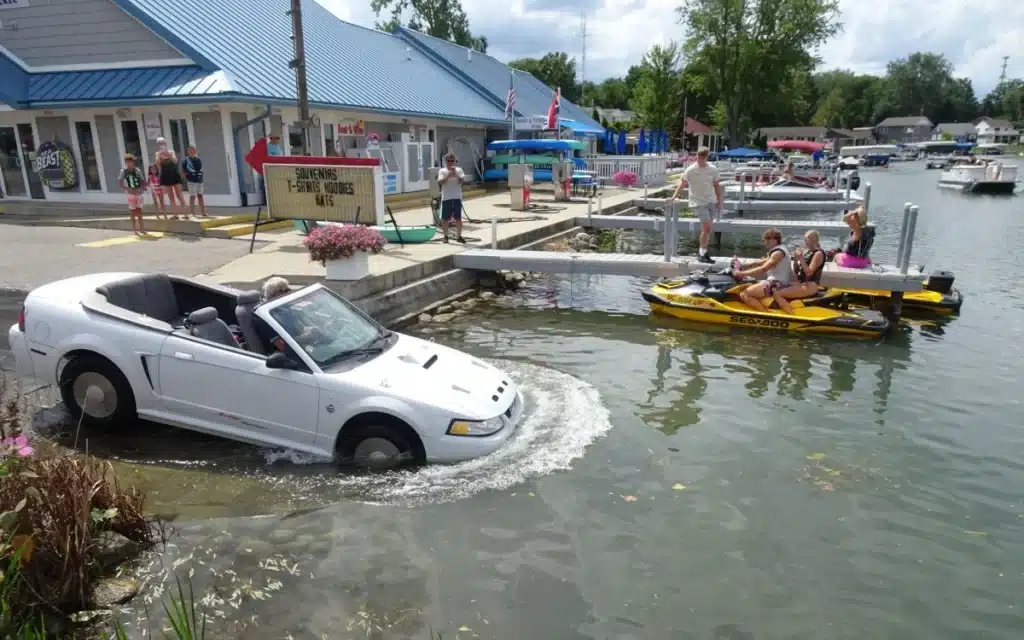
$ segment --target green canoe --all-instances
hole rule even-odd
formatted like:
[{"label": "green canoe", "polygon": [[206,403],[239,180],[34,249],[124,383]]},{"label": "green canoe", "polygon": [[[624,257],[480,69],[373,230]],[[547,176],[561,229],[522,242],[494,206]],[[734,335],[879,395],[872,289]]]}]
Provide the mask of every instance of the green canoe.
[{"label": "green canoe", "polygon": [[[433,239],[437,231],[436,227],[432,225],[412,226],[398,226],[396,232],[396,227],[392,225],[385,225],[383,226],[372,226],[371,228],[377,231],[389,242],[396,243],[403,242],[409,244],[415,244],[428,242]],[[400,232],[401,238],[398,237]]]}]

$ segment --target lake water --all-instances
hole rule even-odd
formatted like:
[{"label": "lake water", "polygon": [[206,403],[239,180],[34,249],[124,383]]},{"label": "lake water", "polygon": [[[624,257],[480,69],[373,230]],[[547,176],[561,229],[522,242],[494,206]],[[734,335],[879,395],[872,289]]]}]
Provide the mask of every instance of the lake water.
[{"label": "lake water", "polygon": [[[93,435],[92,451],[118,458],[125,477],[149,490],[154,510],[178,517],[176,546],[147,570],[163,576],[190,570],[198,593],[207,593],[208,610],[225,612],[215,637],[318,638],[428,638],[431,630],[449,638],[635,638],[795,639],[1024,638],[1024,425],[1019,382],[1024,376],[1021,319],[1024,308],[1024,198],[971,197],[936,189],[937,174],[916,164],[861,174],[874,185],[872,217],[879,225],[875,262],[892,263],[904,201],[921,206],[913,262],[953,270],[966,299],[960,318],[903,324],[881,343],[690,327],[650,317],[640,294],[651,281],[622,277],[544,276],[497,303],[428,336],[506,366],[525,388],[531,410],[510,446],[481,461],[387,476],[341,476],[324,464],[285,452],[267,452],[155,427],[148,437]],[[632,234],[632,243],[660,249],[660,239]]]}]

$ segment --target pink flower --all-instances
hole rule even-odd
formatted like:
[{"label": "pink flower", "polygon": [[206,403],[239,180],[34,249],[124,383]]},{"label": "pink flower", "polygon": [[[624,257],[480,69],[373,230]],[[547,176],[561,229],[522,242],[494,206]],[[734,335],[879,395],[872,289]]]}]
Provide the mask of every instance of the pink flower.
[{"label": "pink flower", "polygon": [[17,435],[19,436],[6,438],[0,440],[0,449],[5,450],[1,453],[6,453],[12,452],[21,457],[26,457],[32,455],[35,450],[29,444],[28,438],[23,435]]},{"label": "pink flower", "polygon": [[329,224],[315,228],[304,240],[303,244],[309,251],[311,260],[324,264],[328,261],[350,258],[357,252],[379,253],[385,249],[386,241],[382,235],[374,229],[366,226],[353,224]]},{"label": "pink flower", "polygon": [[635,172],[624,170],[616,172],[613,176],[613,181],[622,186],[629,187],[637,183],[638,177]]}]

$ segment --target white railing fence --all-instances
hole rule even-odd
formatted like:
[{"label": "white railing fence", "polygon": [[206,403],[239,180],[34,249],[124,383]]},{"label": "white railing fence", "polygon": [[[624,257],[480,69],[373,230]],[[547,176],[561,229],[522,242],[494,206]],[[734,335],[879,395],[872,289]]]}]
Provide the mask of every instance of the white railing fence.
[{"label": "white railing fence", "polygon": [[588,171],[594,172],[596,176],[610,182],[615,174],[620,171],[631,171],[638,176],[638,185],[642,185],[646,182],[649,187],[657,187],[665,184],[669,158],[669,154],[664,155],[642,156],[620,156],[598,155],[584,157]]}]

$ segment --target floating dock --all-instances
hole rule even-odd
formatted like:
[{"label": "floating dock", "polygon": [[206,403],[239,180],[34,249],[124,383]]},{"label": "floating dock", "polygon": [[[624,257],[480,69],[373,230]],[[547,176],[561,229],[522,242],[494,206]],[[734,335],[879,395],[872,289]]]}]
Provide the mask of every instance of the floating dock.
[{"label": "floating dock", "polygon": [[[851,210],[864,203],[853,200],[817,201],[750,200],[723,200],[723,211],[742,214],[746,212],[770,213],[774,212],[791,213],[832,213]],[[635,206],[645,210],[654,210],[661,209],[671,201],[664,198],[637,198],[634,202]],[[689,206],[687,200],[679,200],[674,202]]]},{"label": "floating dock", "polygon": [[[601,275],[618,275],[659,278],[675,278],[698,269],[713,267],[723,269],[730,265],[731,258],[714,258],[715,264],[700,263],[693,257],[674,256],[667,260],[662,255],[654,254],[639,254],[575,253],[520,250],[472,249],[454,255],[455,266],[459,268],[483,270],[508,270],[547,273]],[[752,259],[745,259],[740,262],[751,263]]]}]

